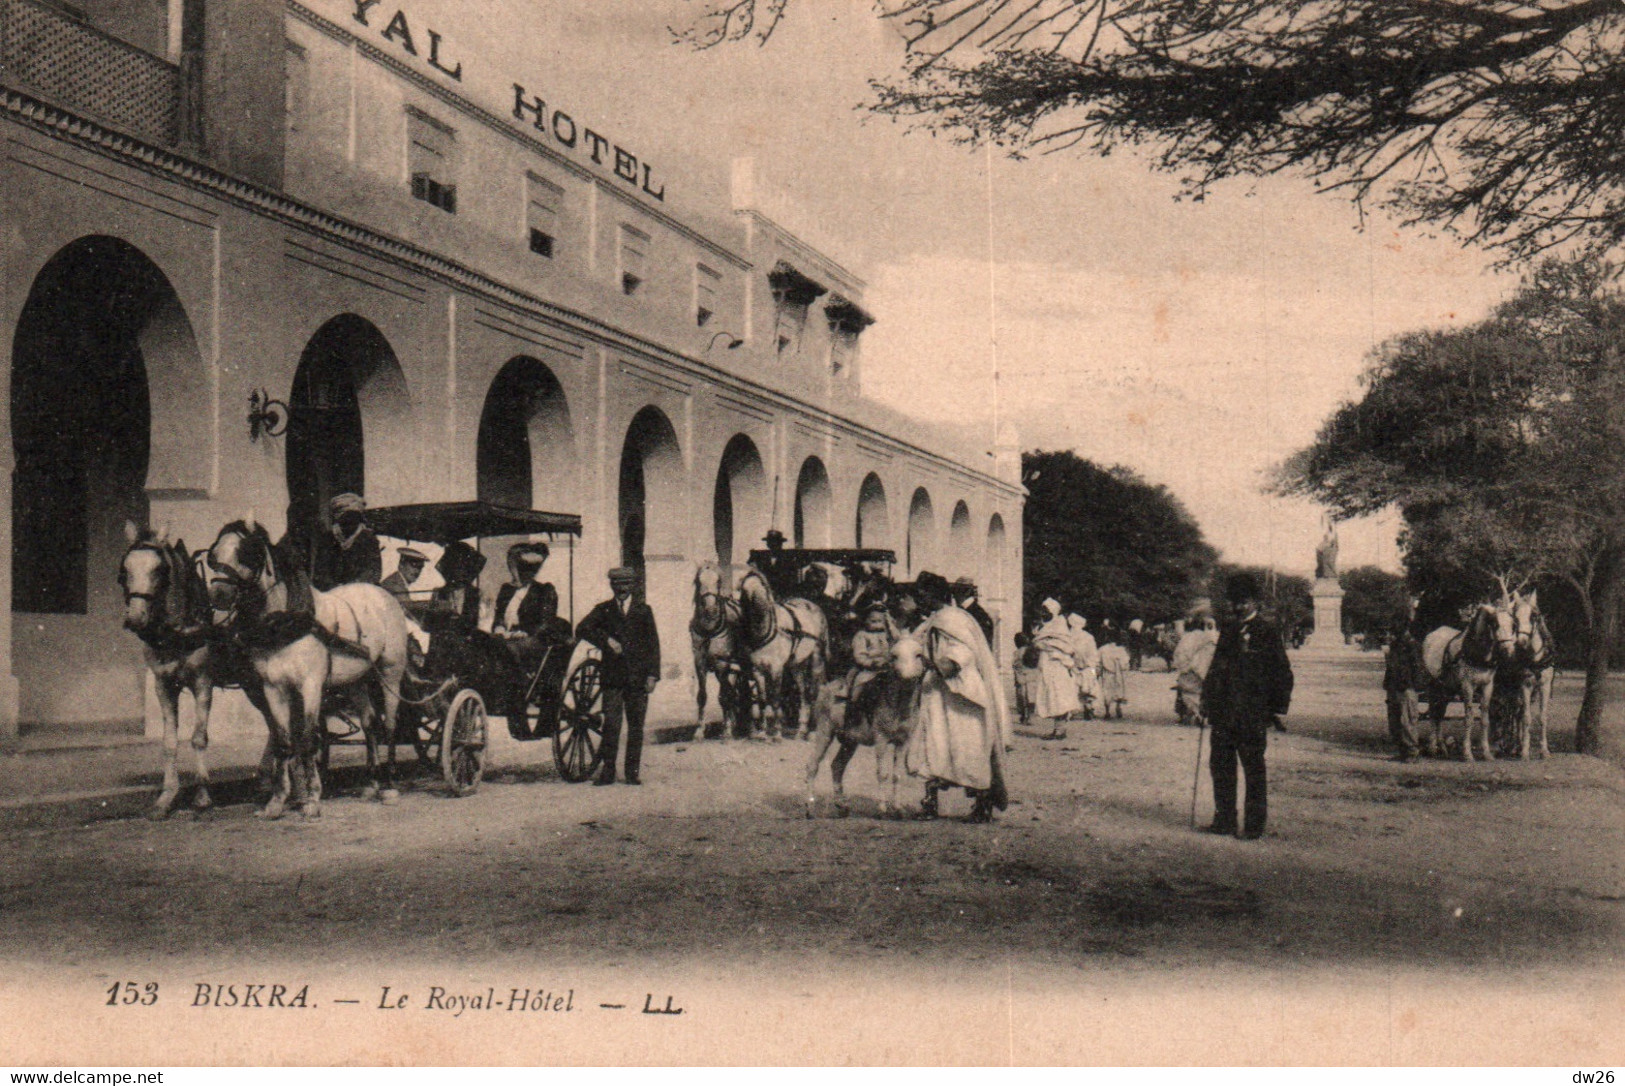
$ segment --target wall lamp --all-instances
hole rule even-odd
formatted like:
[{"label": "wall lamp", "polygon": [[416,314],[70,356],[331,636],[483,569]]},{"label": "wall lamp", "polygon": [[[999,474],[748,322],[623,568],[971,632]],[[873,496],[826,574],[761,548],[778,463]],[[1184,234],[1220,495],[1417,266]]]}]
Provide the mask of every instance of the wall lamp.
[{"label": "wall lamp", "polygon": [[726,331],[718,331],[712,338],[706,350],[708,352],[714,348],[720,339],[727,338],[728,342],[725,349],[732,350],[737,349],[743,345],[744,340]]},{"label": "wall lamp", "polygon": [[289,410],[286,404],[269,396],[268,391],[262,388],[252,391],[249,398],[249,410],[247,418],[251,442],[256,442],[260,436],[277,437],[285,432],[289,419]]}]

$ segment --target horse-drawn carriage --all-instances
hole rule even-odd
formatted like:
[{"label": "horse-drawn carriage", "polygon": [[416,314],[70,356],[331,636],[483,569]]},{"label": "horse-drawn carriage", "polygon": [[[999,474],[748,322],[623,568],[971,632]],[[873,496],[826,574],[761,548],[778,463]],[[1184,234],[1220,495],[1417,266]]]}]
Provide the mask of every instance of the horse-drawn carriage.
[{"label": "horse-drawn carriage", "polygon": [[854,618],[872,602],[886,605],[892,594],[891,571],[897,559],[893,551],[874,548],[814,549],[776,547],[749,552],[750,563],[731,585],[726,568],[706,563],[696,573],[690,630],[697,678],[697,712],[702,727],[707,701],[707,675],[716,677],[724,719],[724,736],[737,731],[760,736],[787,727],[798,730],[803,705],[811,703],[826,676],[845,671]]},{"label": "horse-drawn carriage", "polygon": [[[414,653],[403,686],[396,738],[411,742],[423,764],[438,766],[455,795],[473,793],[483,774],[489,740],[487,713],[505,716],[509,733],[519,741],[550,739],[560,777],[571,782],[585,781],[598,767],[603,728],[600,665],[594,653],[578,652],[566,619],[547,641],[538,660],[526,666],[498,636],[477,628],[477,607],[462,606],[441,594],[421,599],[415,594],[404,603],[408,614],[427,635],[427,648]],[[368,511],[368,519],[378,534],[408,543],[432,543],[442,548],[440,567],[450,586],[470,588],[484,560],[470,540],[578,536],[581,530],[578,516],[507,507],[477,500],[384,507]],[[360,723],[346,714],[328,718],[327,743],[342,742],[361,733]]]}]

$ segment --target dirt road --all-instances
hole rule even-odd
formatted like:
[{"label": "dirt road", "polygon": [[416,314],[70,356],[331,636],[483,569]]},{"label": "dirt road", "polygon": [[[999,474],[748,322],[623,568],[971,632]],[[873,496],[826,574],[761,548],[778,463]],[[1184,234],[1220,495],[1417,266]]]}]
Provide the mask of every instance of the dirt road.
[{"label": "dirt road", "polygon": [[[132,821],[14,830],[0,844],[1,1045],[20,1062],[322,1061],[553,1062],[1245,1062],[1618,1064],[1625,1053],[1625,789],[1619,768],[1569,754],[1529,763],[1393,762],[1385,745],[1376,659],[1302,663],[1290,733],[1271,741],[1271,830],[1258,843],[1211,837],[1189,825],[1197,732],[1172,726],[1166,675],[1133,675],[1129,720],[1073,725],[1066,741],[1018,737],[1010,765],[1014,805],[992,826],[967,825],[957,796],[938,823],[877,820],[872,756],[861,752],[848,774],[853,817],[803,817],[803,743],[686,743],[652,748],[642,788],[565,786],[540,766],[499,771],[475,796],[457,801],[423,787],[392,809],[340,796],[317,822],[263,823],[239,806],[197,821]],[[305,1008],[225,1007],[220,988],[275,983],[305,991]],[[124,980],[160,985],[153,1005],[102,1006]],[[570,1010],[533,1009],[544,990],[570,1002]],[[1212,817],[1204,778],[1201,820]]]}]

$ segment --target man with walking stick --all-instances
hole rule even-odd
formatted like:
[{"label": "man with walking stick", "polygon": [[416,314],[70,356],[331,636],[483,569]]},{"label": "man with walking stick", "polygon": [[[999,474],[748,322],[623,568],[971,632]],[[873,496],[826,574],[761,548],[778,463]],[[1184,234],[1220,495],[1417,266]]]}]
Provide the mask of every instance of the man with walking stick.
[{"label": "man with walking stick", "polygon": [[1259,614],[1260,584],[1253,574],[1239,573],[1231,577],[1225,589],[1234,616],[1223,629],[1203,687],[1203,711],[1212,727],[1210,763],[1216,811],[1210,833],[1237,835],[1237,762],[1245,780],[1244,812],[1239,836],[1249,841],[1263,836],[1267,814],[1265,752],[1269,731],[1289,709],[1294,679],[1279,627]]}]

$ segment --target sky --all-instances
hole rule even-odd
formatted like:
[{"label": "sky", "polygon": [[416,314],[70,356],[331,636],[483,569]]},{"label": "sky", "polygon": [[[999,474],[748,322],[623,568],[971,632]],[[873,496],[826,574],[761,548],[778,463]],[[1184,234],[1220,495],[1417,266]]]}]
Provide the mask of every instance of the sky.
[{"label": "sky", "polygon": [[[1022,448],[1071,449],[1101,464],[1125,464],[1179,496],[1226,559],[1308,573],[1322,526],[1319,508],[1262,492],[1269,468],[1311,440],[1326,415],[1357,394],[1372,347],[1401,332],[1477,320],[1517,285],[1486,253],[1369,215],[1296,179],[1226,183],[1200,203],[1176,200],[1177,185],[1131,154],[1102,159],[1076,151],[1017,161],[865,113],[870,81],[897,71],[903,45],[866,0],[792,0],[785,22],[765,45],[738,44],[702,51],[674,43],[669,30],[700,10],[700,0],[385,0],[443,36],[446,54],[464,65],[464,92],[505,112],[515,81],[639,153],[665,179],[667,208],[682,216],[711,216],[727,208],[731,163],[745,157],[775,197],[776,217],[867,281],[866,305],[879,320],[863,337],[864,393],[911,414],[993,435],[995,421],[1016,428]],[[1392,516],[1341,525],[1341,565],[1399,567]],[[351,0],[324,0],[315,6],[346,23]]]}]

